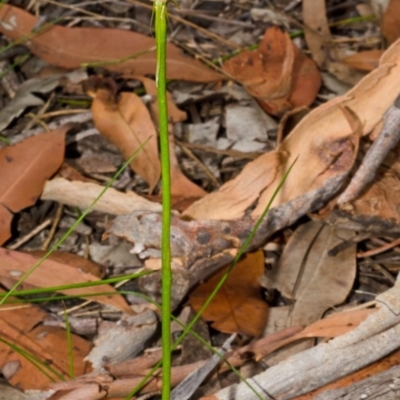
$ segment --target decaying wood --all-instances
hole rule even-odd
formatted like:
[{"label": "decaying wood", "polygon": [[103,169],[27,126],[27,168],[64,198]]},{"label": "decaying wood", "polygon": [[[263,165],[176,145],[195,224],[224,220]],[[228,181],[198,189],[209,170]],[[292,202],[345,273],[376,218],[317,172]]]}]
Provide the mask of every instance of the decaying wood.
[{"label": "decaying wood", "polygon": [[[172,219],[171,234],[171,249],[174,260],[173,268],[175,273],[172,292],[173,306],[177,306],[189,289],[223,266],[231,262],[239,249],[249,235],[256,221],[249,216],[232,221],[204,220],[199,220],[186,221],[174,215]],[[247,250],[251,250],[260,246],[275,232],[294,223],[299,218],[309,212],[319,209],[333,196],[338,192],[347,176],[346,172],[328,180],[320,187],[270,210],[262,222]],[[160,246],[161,242],[161,214],[144,211],[139,211],[131,214],[117,217],[108,229],[108,233],[124,239],[134,244],[132,252],[137,254],[141,258],[160,258],[161,254]],[[139,283],[142,290],[156,300],[160,301],[161,274],[157,272],[141,278]]]},{"label": "decaying wood", "polygon": [[[290,399],[313,390],[362,368],[392,352],[400,346],[400,278],[398,277],[395,286],[377,297],[379,309],[371,315],[353,331],[291,357],[247,381],[266,397],[282,400]],[[208,400],[254,400],[258,398],[245,384],[241,383],[226,388],[213,395],[206,398]]]},{"label": "decaying wood", "polygon": [[396,400],[400,398],[400,366],[396,366],[384,372],[372,376],[359,382],[357,382],[348,387],[331,390],[326,391],[314,397],[313,400],[335,400],[339,399],[344,400],[365,399],[372,400]]}]

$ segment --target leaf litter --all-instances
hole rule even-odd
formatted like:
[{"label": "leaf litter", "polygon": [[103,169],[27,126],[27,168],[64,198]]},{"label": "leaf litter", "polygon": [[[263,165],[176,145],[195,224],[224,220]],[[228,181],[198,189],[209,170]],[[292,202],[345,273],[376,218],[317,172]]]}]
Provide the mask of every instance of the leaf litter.
[{"label": "leaf litter", "polygon": [[[174,203],[173,232],[173,306],[178,314],[187,293],[194,309],[201,307],[214,281],[207,278],[231,262],[287,169],[297,160],[249,248],[258,252],[248,254],[234,269],[220,300],[213,303],[204,316],[216,330],[244,334],[250,344],[235,341],[225,358],[248,371],[261,358],[271,366],[266,384],[260,370],[248,373],[276,397],[282,396],[279,379],[299,378],[296,388],[284,385],[290,399],[337,378],[338,362],[361,370],[366,362],[375,362],[374,376],[397,361],[378,361],[397,345],[395,332],[387,328],[393,340],[382,346],[377,328],[391,323],[383,303],[396,310],[396,286],[390,290],[399,269],[396,261],[398,148],[391,149],[376,173],[376,179],[349,203],[337,201],[374,140],[379,136],[383,117],[397,96],[399,48],[391,2],[381,21],[341,24],[336,18],[351,17],[362,8],[349,6],[339,13],[328,0],[315,2],[303,1],[300,8],[278,5],[264,14],[251,6],[246,18],[252,18],[253,30],[248,33],[233,16],[244,12],[234,4],[225,5],[211,18],[204,4],[195,5],[193,26],[172,22],[175,31],[169,47],[168,71],[170,80],[168,98]],[[129,362],[138,362],[157,347],[157,322],[154,305],[141,295],[159,300],[159,264],[160,206],[156,92],[153,77],[155,69],[154,39],[129,29],[117,20],[105,24],[77,18],[75,27],[45,25],[30,33],[40,19],[13,5],[4,5],[0,11],[0,31],[9,39],[25,44],[32,54],[53,65],[74,70],[88,62],[92,98],[74,84],[67,89],[53,73],[48,80],[59,89],[20,89],[22,100],[34,98],[37,103],[27,103],[35,113],[36,137],[3,148],[5,164],[13,167],[3,185],[0,213],[0,238],[2,242],[2,285],[8,288],[64,233],[66,228],[98,195],[115,170],[152,134],[148,147],[114,183],[77,230],[61,246],[65,252],[45,261],[21,287],[47,287],[116,276],[151,267],[153,273],[123,287],[125,298],[111,285],[74,289],[75,295],[93,294],[92,303],[68,310],[79,349],[76,360],[77,379],[51,385],[62,398],[97,398],[106,395],[123,398],[159,358],[155,357],[138,373],[128,369]],[[44,307],[29,306],[39,317],[20,317],[31,323],[12,334],[16,311],[3,323],[15,342],[52,363],[68,378],[67,355],[54,349],[67,350],[66,335],[61,327],[36,326],[37,322],[63,311],[50,303]],[[48,387],[28,362],[5,349],[2,371],[12,384],[25,389]],[[248,94],[218,73],[179,50],[176,44],[204,59],[215,60],[227,51],[227,43],[257,43],[262,38],[258,50],[243,50],[219,65],[243,86]],[[92,116],[80,121],[73,132],[64,126],[57,147],[49,139],[54,132],[45,133],[48,107],[52,125],[82,105],[91,104]],[[17,111],[8,113],[3,133],[8,140],[21,140],[27,111],[20,104]],[[236,386],[213,376],[222,390],[195,394],[196,398],[226,399],[223,386],[238,393],[235,398],[252,398],[243,385]],[[173,372],[174,386],[206,363],[206,359],[180,365],[177,351]],[[360,47],[358,38],[365,23],[378,39],[380,30],[393,45],[386,50],[375,38]],[[322,65],[332,82],[343,81],[353,89],[337,97],[321,80]],[[88,358],[98,367],[108,367],[102,374],[86,375],[88,339],[96,345]],[[380,352],[377,356],[366,348],[362,362],[353,357],[367,337]],[[294,39],[294,18],[305,22],[304,39]],[[36,74],[27,63],[16,73],[21,82]],[[71,168],[66,180],[64,173],[50,180],[64,160]],[[146,14],[138,4],[123,11],[135,18]],[[100,327],[82,328],[86,317],[95,314]],[[289,378],[292,366],[284,360],[292,354],[297,372]],[[211,330],[212,345],[217,346],[225,341]],[[320,358],[325,361],[311,379],[307,378]],[[384,292],[378,299],[359,311],[359,305]],[[60,218],[56,215],[54,203],[65,204]],[[310,341],[316,337],[329,341],[325,347]],[[34,230],[46,217],[52,226]],[[145,391],[160,390],[156,378]],[[367,376],[362,374],[348,379],[347,386]],[[81,256],[101,261],[101,269]],[[296,127],[288,129],[289,110]],[[38,14],[46,15],[48,5],[42,5]],[[115,337],[119,337],[121,346],[114,352]],[[344,311],[326,317],[334,307]],[[350,41],[336,40],[339,31]],[[107,11],[118,14],[116,5],[112,4]],[[213,39],[204,39],[204,26],[208,31]],[[226,373],[230,368],[221,364],[218,371]],[[265,151],[260,157],[246,152]],[[265,29],[272,17],[275,26]],[[231,140],[233,130],[241,139]],[[311,107],[309,114],[297,108]],[[231,116],[238,110],[237,124]],[[11,242],[19,251],[7,249]]]}]

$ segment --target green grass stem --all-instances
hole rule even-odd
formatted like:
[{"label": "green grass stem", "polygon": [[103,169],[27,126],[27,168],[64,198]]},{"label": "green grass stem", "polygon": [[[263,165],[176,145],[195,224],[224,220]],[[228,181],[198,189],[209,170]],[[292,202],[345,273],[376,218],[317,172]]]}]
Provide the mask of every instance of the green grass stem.
[{"label": "green grass stem", "polygon": [[172,280],[170,238],[171,212],[171,189],[170,166],[169,141],[168,132],[168,117],[166,87],[166,59],[167,15],[167,0],[154,0],[154,7],[157,61],[156,77],[157,95],[159,114],[160,153],[161,163],[162,189],[162,235],[161,239],[162,265],[162,297],[161,312],[162,334],[162,355],[163,359],[162,368],[162,400],[169,400],[171,389],[171,293]]}]

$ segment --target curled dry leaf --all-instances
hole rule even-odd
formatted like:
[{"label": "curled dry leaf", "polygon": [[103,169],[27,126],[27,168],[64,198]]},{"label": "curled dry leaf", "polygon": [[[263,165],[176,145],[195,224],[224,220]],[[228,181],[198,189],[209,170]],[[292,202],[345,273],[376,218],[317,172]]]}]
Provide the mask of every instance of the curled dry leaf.
[{"label": "curled dry leaf", "polygon": [[0,181],[0,241],[1,244],[10,237],[10,222],[12,218],[10,211],[17,212],[25,208],[34,204],[39,197],[47,180],[53,175],[63,162],[64,154],[64,144],[65,134],[70,128],[69,124],[56,130],[33,137],[27,139],[15,145],[6,147],[0,150],[0,169],[2,173],[2,178]]},{"label": "curled dry leaf", "polygon": [[[203,189],[188,179],[181,171],[175,151],[174,137],[172,133],[169,136],[170,146],[170,161],[171,187],[172,201],[174,205],[174,208],[178,209],[182,201],[182,199],[186,209],[188,207],[187,200],[192,201],[196,200],[204,196],[206,193]],[[144,77],[137,77],[142,82],[146,90],[146,93],[152,96],[153,100],[150,105],[154,119],[158,121],[158,115],[157,90],[155,81]],[[168,116],[173,123],[184,121],[187,117],[186,113],[177,108],[173,101],[171,94],[167,91]],[[170,124],[169,131],[172,132],[172,127]]]},{"label": "curled dry leaf", "polygon": [[[194,204],[185,211],[185,215],[198,219],[233,219],[242,217],[248,207],[257,201],[257,205],[252,214],[255,217],[259,216],[265,208],[286,171],[298,159],[271,207],[276,207],[318,189],[335,178],[349,173],[357,154],[360,135],[367,135],[380,123],[383,115],[398,95],[397,91],[392,89],[400,87],[400,39],[387,50],[381,58],[379,67],[366,76],[352,89],[347,94],[338,97],[316,108],[305,117],[283,141],[277,149],[262,156],[247,165],[238,176],[221,187],[217,192],[209,194]],[[333,197],[342,188],[338,186],[333,188],[331,195]]]},{"label": "curled dry leaf", "polygon": [[[154,39],[138,33],[120,29],[113,29],[86,27],[67,27],[47,24],[44,28],[35,33],[31,33],[39,23],[40,19],[19,8],[4,3],[0,10],[0,32],[12,40],[18,40],[28,47],[33,53],[48,63],[70,69],[76,69],[87,63],[95,63],[104,62],[104,68],[123,73],[126,78],[136,75],[156,74],[156,62],[155,43]],[[197,60],[184,56],[177,47],[169,43],[167,47],[167,78],[204,82],[208,82],[223,79],[222,75],[210,69]]]},{"label": "curled dry leaf", "polygon": [[293,108],[310,105],[314,101],[321,84],[321,76],[314,62],[303,54],[292,42],[288,34],[283,32],[277,26],[267,29],[258,50],[243,52],[224,63],[224,70],[245,86],[247,91],[257,99],[264,110],[271,114],[280,115]]},{"label": "curled dry leaf", "polygon": [[[21,286],[23,289],[25,283],[40,288],[42,288],[65,285],[82,282],[94,282],[99,280],[96,276],[82,271],[67,264],[58,262],[50,259],[45,259],[41,264],[36,271],[29,275]],[[0,248],[0,257],[2,260],[0,267],[0,278],[4,286],[9,288],[28,271],[40,259],[30,254]],[[132,314],[132,312],[122,296],[116,294],[112,296],[99,294],[106,292],[116,292],[112,286],[106,284],[99,286],[93,286],[59,291],[68,295],[82,296],[85,294],[92,294],[91,300],[111,306],[128,314]]]},{"label": "curled dry leaf", "polygon": [[101,88],[96,91],[92,106],[93,120],[96,127],[100,132],[104,136],[116,145],[126,160],[147,140],[146,144],[138,153],[135,158],[131,161],[130,166],[132,170],[141,176],[149,185],[149,192],[151,193],[155,187],[160,177],[160,164],[158,155],[157,132],[152,121],[149,113],[145,105],[137,95],[133,93],[121,93],[118,102],[110,89]]},{"label": "curled dry leaf", "polygon": [[[248,254],[236,264],[223,285],[212,301],[203,313],[201,318],[213,322],[212,327],[224,333],[238,333],[250,335],[257,337],[261,334],[267,320],[268,314],[268,306],[266,302],[261,299],[260,286],[257,281],[264,271],[264,255],[262,250],[257,252]],[[189,302],[195,311],[198,312],[228,269],[224,269],[204,283],[199,285],[189,296]]]}]

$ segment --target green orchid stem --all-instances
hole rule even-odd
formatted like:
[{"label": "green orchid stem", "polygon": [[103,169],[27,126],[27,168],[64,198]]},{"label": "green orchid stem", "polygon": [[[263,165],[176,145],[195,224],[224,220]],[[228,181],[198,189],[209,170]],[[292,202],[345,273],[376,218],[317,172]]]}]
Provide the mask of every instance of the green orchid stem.
[{"label": "green orchid stem", "polygon": [[157,63],[156,78],[159,115],[160,151],[161,159],[162,193],[162,241],[161,245],[162,255],[162,299],[161,312],[162,334],[162,400],[169,400],[171,389],[171,334],[170,330],[171,318],[171,289],[172,281],[171,260],[170,237],[171,213],[171,193],[170,170],[169,140],[168,133],[168,119],[166,89],[166,46],[167,24],[167,1],[155,0],[154,4],[156,43]]}]

